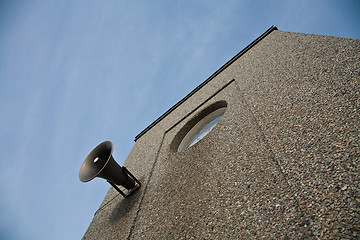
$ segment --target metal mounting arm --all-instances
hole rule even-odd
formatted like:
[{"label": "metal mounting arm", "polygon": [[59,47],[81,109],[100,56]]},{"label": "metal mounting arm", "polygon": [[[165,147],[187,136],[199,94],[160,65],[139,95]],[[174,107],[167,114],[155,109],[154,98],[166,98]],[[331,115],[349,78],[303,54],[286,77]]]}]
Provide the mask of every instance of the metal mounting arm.
[{"label": "metal mounting arm", "polygon": [[141,184],[139,180],[137,179],[123,166],[122,169],[122,171],[130,177],[135,181],[135,186],[126,193],[123,192],[117,185],[112,182],[108,180],[107,181],[110,185],[114,187],[124,198],[128,197],[134,192],[141,187]]}]

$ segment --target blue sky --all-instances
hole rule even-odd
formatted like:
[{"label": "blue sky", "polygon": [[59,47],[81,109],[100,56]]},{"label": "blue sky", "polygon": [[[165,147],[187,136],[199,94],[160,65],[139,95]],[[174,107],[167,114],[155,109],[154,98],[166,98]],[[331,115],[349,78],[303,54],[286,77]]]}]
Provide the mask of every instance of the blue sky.
[{"label": "blue sky", "polygon": [[360,39],[360,1],[339,0],[267,1],[227,1],[171,1],[65,0],[61,1],[43,0],[26,1],[10,0],[0,0],[0,148],[2,156],[0,162],[0,239],[80,239],[85,232],[95,212],[110,187],[104,180],[98,179],[84,185],[78,178],[78,172],[85,157],[100,141],[111,140],[114,144],[114,158],[122,165],[133,145],[134,137],[168,109],[213,73],[228,60],[271,26],[276,25],[280,30]]}]

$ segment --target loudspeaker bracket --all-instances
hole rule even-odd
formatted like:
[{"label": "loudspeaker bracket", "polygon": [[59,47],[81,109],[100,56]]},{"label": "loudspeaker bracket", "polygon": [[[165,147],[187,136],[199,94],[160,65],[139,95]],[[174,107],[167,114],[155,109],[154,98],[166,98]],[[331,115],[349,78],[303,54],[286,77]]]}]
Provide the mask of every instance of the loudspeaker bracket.
[{"label": "loudspeaker bracket", "polygon": [[124,197],[128,197],[134,192],[141,187],[141,185],[140,181],[133,176],[126,168],[126,167],[123,166],[122,169],[123,172],[132,178],[135,182],[135,186],[131,189],[126,192],[128,193],[124,193],[117,185],[112,182],[107,180],[108,183],[112,186]]}]

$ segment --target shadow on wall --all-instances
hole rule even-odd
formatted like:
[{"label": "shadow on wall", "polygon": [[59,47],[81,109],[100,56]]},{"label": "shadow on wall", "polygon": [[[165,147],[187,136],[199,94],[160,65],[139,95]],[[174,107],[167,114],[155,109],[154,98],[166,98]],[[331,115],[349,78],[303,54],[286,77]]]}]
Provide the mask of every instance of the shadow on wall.
[{"label": "shadow on wall", "polygon": [[[111,223],[115,223],[119,221],[128,214],[132,210],[134,206],[139,200],[141,195],[142,195],[141,191],[141,187],[138,191],[126,198],[123,198],[120,194],[115,197],[118,198],[116,197],[122,198],[116,205],[113,209],[113,210],[109,218],[109,220]],[[139,179],[139,181],[143,183],[144,181],[144,179]]]}]

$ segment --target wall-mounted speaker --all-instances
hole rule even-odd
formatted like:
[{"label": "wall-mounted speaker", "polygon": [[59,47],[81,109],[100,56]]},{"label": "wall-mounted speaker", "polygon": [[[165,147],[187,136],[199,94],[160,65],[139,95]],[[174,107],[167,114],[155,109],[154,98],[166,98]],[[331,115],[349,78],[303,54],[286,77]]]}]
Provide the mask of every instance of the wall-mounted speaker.
[{"label": "wall-mounted speaker", "polygon": [[[113,148],[113,144],[109,141],[105,141],[100,144],[93,149],[84,161],[80,169],[79,178],[82,182],[86,182],[90,181],[96,177],[104,178],[121,194],[125,197],[130,195],[142,185],[125,167],[121,167],[114,159],[112,155]],[[117,187],[117,185],[121,185],[129,191],[126,194]]]}]

